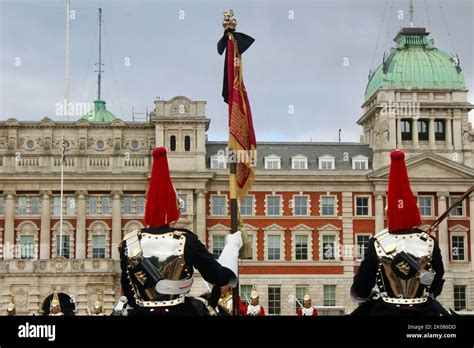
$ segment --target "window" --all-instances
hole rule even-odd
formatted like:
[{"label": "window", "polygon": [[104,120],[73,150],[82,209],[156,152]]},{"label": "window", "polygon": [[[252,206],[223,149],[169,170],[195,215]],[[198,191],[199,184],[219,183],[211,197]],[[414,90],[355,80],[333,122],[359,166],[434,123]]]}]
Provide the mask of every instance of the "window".
[{"label": "window", "polygon": [[17,214],[20,215],[27,215],[27,197],[25,196],[18,196],[18,209]]},{"label": "window", "polygon": [[359,216],[369,216],[369,211],[370,203],[369,201],[370,197],[366,197],[358,196],[355,198],[356,202],[356,215]]},{"label": "window", "polygon": [[425,119],[419,119],[417,125],[418,123],[418,139],[421,140],[428,140],[429,138],[428,123],[429,121]]},{"label": "window", "polygon": [[249,303],[252,289],[252,285],[241,285],[240,288],[241,299],[244,305],[248,305]]},{"label": "window", "polygon": [[368,168],[368,160],[353,160],[353,169],[356,170],[367,170]]},{"label": "window", "polygon": [[137,196],[135,200],[136,200],[136,215],[142,215],[144,214],[145,202],[145,197],[143,196]]},{"label": "window", "polygon": [[265,157],[265,169],[280,169],[281,167],[281,161],[280,157],[276,156],[268,156],[270,157]]},{"label": "window", "polygon": [[66,216],[74,216],[75,214],[75,200],[73,196],[67,196],[65,197],[66,205]]},{"label": "window", "polygon": [[302,216],[308,215],[308,197],[306,196],[295,196],[294,199],[294,215],[304,215]]},{"label": "window", "polygon": [[[450,216],[456,217],[460,217],[464,216],[464,201],[460,203],[451,211]],[[449,201],[451,206],[452,205],[460,198],[455,196],[450,196]]]},{"label": "window", "polygon": [[296,286],[296,302],[295,300],[296,313],[297,313],[299,308],[301,308],[304,300],[304,297],[306,293],[307,286]]},{"label": "window", "polygon": [[4,215],[4,197],[2,196],[0,196],[0,215]]},{"label": "window", "polygon": [[404,140],[412,140],[412,129],[411,124],[412,126],[411,120],[404,120],[402,119],[400,123],[401,131],[401,139]]},{"label": "window", "polygon": [[269,286],[268,289],[268,304],[269,314],[272,315],[279,315],[281,312],[281,290],[280,286]]},{"label": "window", "polygon": [[33,259],[35,255],[34,250],[35,247],[34,242],[34,236],[30,235],[23,235],[25,236],[20,236],[20,258],[23,259]]},{"label": "window", "polygon": [[322,242],[323,260],[335,260],[335,252],[336,248],[335,241],[336,237],[333,235],[323,235],[322,238]]},{"label": "window", "polygon": [[419,197],[418,199],[418,202],[420,213],[423,216],[432,216],[433,214],[432,205],[433,202],[432,197],[428,197],[427,196],[423,197]]},{"label": "window", "polygon": [[336,285],[323,285],[323,305],[326,306],[336,306]]},{"label": "window", "polygon": [[100,198],[101,200],[101,205],[102,215],[110,215],[111,202],[110,197],[106,196]]},{"label": "window", "polygon": [[222,154],[217,154],[211,157],[211,169],[225,169],[227,160],[226,161],[226,156]]},{"label": "window", "polygon": [[104,150],[105,148],[105,142],[102,140],[97,140],[96,143],[96,149],[99,150]]},{"label": "window", "polygon": [[185,151],[190,151],[191,147],[191,137],[189,136],[185,136],[184,145]]},{"label": "window", "polygon": [[335,197],[333,196],[322,196],[321,199],[321,215],[326,216],[334,216],[335,214]]},{"label": "window", "polygon": [[308,260],[308,236],[306,235],[296,235],[294,236],[295,250],[295,259],[298,260]]},{"label": "window", "polygon": [[254,237],[253,235],[249,234],[248,235],[248,241],[250,246],[249,250],[250,248],[249,256],[241,259],[247,260],[251,260],[253,259]]},{"label": "window", "polygon": [[268,240],[268,260],[280,260],[281,252],[281,236],[279,235],[269,235],[267,236]]},{"label": "window", "polygon": [[240,214],[243,216],[252,216],[253,214],[253,196],[247,196],[240,204]]},{"label": "window", "polygon": [[457,311],[464,309],[468,308],[467,307],[466,285],[454,285],[454,310]]},{"label": "window", "polygon": [[267,207],[266,206],[267,214],[269,216],[276,216],[280,215],[281,204],[280,201],[281,197],[279,196],[267,196],[267,203],[266,201]]},{"label": "window", "polygon": [[369,244],[369,243],[371,236],[369,235],[357,235],[356,238],[356,242],[357,246],[356,255],[357,260],[363,260],[364,256],[367,251]]},{"label": "window", "polygon": [[40,204],[39,197],[35,196],[19,195],[17,199],[17,214],[21,216],[28,215],[39,215],[40,213]]},{"label": "window", "polygon": [[225,245],[225,235],[213,235],[212,238],[212,254],[217,258],[219,257]]},{"label": "window", "polygon": [[105,236],[103,235],[94,235],[96,236],[92,236],[92,258],[96,259],[99,258],[105,258]]},{"label": "window", "polygon": [[435,120],[434,127],[435,125],[435,140],[444,141],[446,138],[445,125],[445,121],[443,120]]},{"label": "window", "polygon": [[463,236],[458,235],[454,235],[451,237],[452,245],[452,260],[455,261],[464,261],[465,259],[465,237]]},{"label": "window", "polygon": [[323,157],[319,157],[319,169],[326,169],[330,170],[335,169],[335,161],[334,157],[330,156],[321,156]]},{"label": "window", "polygon": [[[60,237],[59,233],[56,237],[57,237],[57,241],[56,246],[57,246],[57,250],[56,252],[58,256],[60,255],[66,258],[70,258],[70,236],[68,235],[62,235],[61,239]],[[62,244],[61,242],[62,239]]]},{"label": "window", "polygon": [[89,215],[97,215],[98,213],[98,197],[96,196],[90,196],[88,197]]},{"label": "window", "polygon": [[292,169],[307,169],[308,167],[308,160],[306,157],[300,156],[302,157],[293,157],[292,160]]},{"label": "window", "polygon": [[172,135],[170,138],[170,151],[176,151],[176,136]]},{"label": "window", "polygon": [[178,198],[180,202],[180,212],[184,214],[185,213],[187,212],[187,194],[178,194]]},{"label": "window", "polygon": [[130,143],[130,148],[135,151],[139,150],[140,148],[140,142],[137,140],[132,140]]},{"label": "window", "polygon": [[212,215],[226,215],[226,197],[224,196],[212,196],[211,201],[211,211]]},{"label": "window", "polygon": [[27,140],[26,145],[27,150],[34,150],[35,148],[35,142],[32,140]]}]

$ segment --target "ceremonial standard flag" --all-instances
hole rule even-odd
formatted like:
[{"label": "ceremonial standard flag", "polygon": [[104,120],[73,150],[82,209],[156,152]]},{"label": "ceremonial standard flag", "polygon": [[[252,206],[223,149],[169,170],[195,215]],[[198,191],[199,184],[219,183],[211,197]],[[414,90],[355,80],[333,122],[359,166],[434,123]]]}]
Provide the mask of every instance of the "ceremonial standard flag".
[{"label": "ceremonial standard flag", "polygon": [[232,30],[226,30],[224,37],[218,42],[218,51],[221,55],[226,48],[226,57],[225,61],[223,93],[224,100],[228,103],[229,123],[229,141],[228,139],[229,152],[228,161],[236,164],[236,186],[231,188],[241,202],[246,196],[251,187],[255,177],[256,145],[256,139],[254,131],[250,106],[242,75],[242,61],[241,54],[253,43],[254,39],[247,35],[242,33],[238,33]]}]

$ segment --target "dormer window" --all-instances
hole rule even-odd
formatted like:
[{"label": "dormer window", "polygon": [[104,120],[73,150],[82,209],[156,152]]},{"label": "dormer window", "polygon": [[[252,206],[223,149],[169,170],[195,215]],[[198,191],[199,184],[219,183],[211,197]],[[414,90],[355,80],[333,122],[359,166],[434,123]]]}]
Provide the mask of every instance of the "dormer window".
[{"label": "dormer window", "polygon": [[211,157],[210,161],[211,167],[211,169],[226,169],[226,159],[225,155],[221,154],[216,154],[212,156]]},{"label": "dormer window", "polygon": [[367,170],[368,168],[368,157],[360,155],[352,158],[352,169],[357,170]]},{"label": "dormer window", "polygon": [[308,169],[308,161],[307,157],[300,155],[296,156],[293,156],[291,160],[292,164],[292,169]]},{"label": "dormer window", "polygon": [[319,157],[318,161],[319,163],[319,169],[324,169],[331,170],[335,169],[335,159],[334,157],[329,155],[324,155],[326,156]]},{"label": "dormer window", "polygon": [[270,156],[265,157],[265,169],[281,169],[281,158],[278,156],[274,155],[270,155]]}]

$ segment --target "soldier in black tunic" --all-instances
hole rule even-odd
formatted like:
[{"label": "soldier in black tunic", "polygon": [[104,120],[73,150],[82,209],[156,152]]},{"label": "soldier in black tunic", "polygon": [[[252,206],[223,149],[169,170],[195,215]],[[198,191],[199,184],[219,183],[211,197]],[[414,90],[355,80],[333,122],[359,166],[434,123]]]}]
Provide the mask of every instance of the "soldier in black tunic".
[{"label": "soldier in black tunic", "polygon": [[449,315],[447,311],[437,302],[436,297],[442,292],[444,270],[441,253],[436,239],[430,234],[417,228],[421,223],[421,219],[416,201],[410,187],[403,152],[396,150],[391,153],[391,162],[388,191],[388,203],[387,210],[388,228],[379,232],[371,239],[366,253],[356,274],[350,291],[353,299],[361,304],[352,315]]},{"label": "soldier in black tunic", "polygon": [[[237,282],[238,253],[242,245],[241,232],[227,236],[227,242],[218,261],[210,253],[194,233],[188,230],[172,227],[179,217],[179,203],[169,175],[166,151],[162,146],[154,150],[153,155],[154,159],[147,198],[145,213],[145,222],[149,227],[127,233],[119,247],[122,274],[121,278],[122,290],[128,301],[128,315],[217,315],[216,307],[221,287],[227,285],[235,286]],[[193,283],[193,268],[197,269],[205,280],[215,286],[216,299],[187,296]]]}]

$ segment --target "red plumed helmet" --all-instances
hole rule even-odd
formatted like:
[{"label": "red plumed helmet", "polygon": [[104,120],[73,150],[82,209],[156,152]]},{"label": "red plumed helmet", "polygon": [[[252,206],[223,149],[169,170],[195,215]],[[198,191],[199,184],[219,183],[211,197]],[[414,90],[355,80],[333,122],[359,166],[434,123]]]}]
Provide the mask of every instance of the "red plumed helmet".
[{"label": "red plumed helmet", "polygon": [[405,162],[405,154],[399,150],[391,151],[391,162],[388,186],[388,208],[387,212],[388,226],[389,231],[405,230],[409,230],[422,223],[416,199],[411,190]]},{"label": "red plumed helmet", "polygon": [[153,152],[153,161],[149,186],[147,196],[145,211],[145,223],[148,227],[157,228],[165,226],[179,219],[180,212],[177,199],[176,192],[171,181],[166,153],[166,149],[163,147],[156,147]]}]

